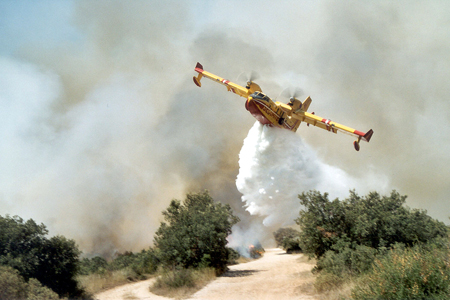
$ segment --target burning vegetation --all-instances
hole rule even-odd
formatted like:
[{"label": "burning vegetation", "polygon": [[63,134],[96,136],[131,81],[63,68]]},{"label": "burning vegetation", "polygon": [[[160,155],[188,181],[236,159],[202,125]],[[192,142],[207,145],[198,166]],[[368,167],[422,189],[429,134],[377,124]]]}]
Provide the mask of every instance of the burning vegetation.
[{"label": "burning vegetation", "polygon": [[261,244],[259,242],[254,245],[249,245],[248,250],[250,257],[254,259],[260,258],[264,253],[265,251]]}]

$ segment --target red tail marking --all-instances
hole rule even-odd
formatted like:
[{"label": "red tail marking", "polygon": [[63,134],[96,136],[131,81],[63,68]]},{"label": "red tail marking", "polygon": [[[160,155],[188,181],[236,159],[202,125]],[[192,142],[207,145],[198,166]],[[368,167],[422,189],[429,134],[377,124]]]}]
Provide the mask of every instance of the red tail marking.
[{"label": "red tail marking", "polygon": [[196,71],[200,73],[204,72],[203,71],[203,67],[198,61],[197,64],[195,68],[195,72]]}]

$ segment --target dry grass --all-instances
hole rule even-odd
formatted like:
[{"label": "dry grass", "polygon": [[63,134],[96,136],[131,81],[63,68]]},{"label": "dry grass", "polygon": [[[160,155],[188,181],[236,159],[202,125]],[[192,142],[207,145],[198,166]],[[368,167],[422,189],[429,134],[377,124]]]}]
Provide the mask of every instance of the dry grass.
[{"label": "dry grass", "polygon": [[129,300],[134,300],[139,299],[134,293],[130,291],[130,292],[125,293],[123,296],[124,299]]},{"label": "dry grass", "polygon": [[297,260],[298,263],[304,263],[314,265],[316,265],[316,259],[308,257],[308,256],[304,254],[300,256],[299,257]]},{"label": "dry grass", "polygon": [[241,256],[236,260],[237,264],[239,264],[246,263],[254,260],[254,259]]},{"label": "dry grass", "polygon": [[89,294],[93,295],[102,291],[131,282],[130,278],[133,278],[133,272],[128,268],[120,270],[107,272],[103,274],[99,274],[79,275],[76,279],[81,287]]},{"label": "dry grass", "polygon": [[181,271],[170,271],[162,274],[158,278],[155,283],[150,289],[151,292],[157,295],[177,299],[186,299],[205,286],[216,278],[215,270],[211,268],[204,268],[206,269],[194,270],[189,269],[187,270],[183,270],[182,273],[175,273]]},{"label": "dry grass", "polygon": [[[298,291],[300,294],[304,294],[316,297],[317,299],[324,300],[333,300],[352,299],[351,294],[352,289],[354,288],[356,284],[354,280],[346,281],[342,284],[338,286],[331,289],[322,291],[318,291],[316,284],[317,284],[317,275],[312,274],[312,272],[308,271],[307,272],[303,272],[297,275],[303,278],[310,278],[313,280],[305,282],[305,283],[298,287]],[[301,263],[305,263],[313,265],[316,265],[316,259],[310,258],[306,255],[302,255],[302,256],[298,258],[297,262]]]},{"label": "dry grass", "polygon": [[352,299],[351,293],[352,289],[356,286],[354,281],[347,281],[337,288],[320,293],[317,294],[318,299],[323,300],[335,300],[348,299]]}]

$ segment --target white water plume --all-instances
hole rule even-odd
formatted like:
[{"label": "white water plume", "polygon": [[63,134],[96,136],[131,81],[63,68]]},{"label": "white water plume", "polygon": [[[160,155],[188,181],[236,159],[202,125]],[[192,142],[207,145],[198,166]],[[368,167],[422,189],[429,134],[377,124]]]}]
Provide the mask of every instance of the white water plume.
[{"label": "white water plume", "polygon": [[371,185],[374,181],[364,181],[365,183],[361,186],[361,182],[351,177],[341,169],[328,165],[320,161],[313,150],[304,142],[298,134],[275,127],[263,126],[257,121],[249,132],[239,155],[239,172],[236,182],[237,189],[243,194],[242,199],[248,212],[252,215],[257,215],[265,217],[263,222],[264,226],[283,226],[292,224],[294,219],[298,217],[298,213],[301,208],[298,197],[302,192],[316,189],[323,193],[327,192],[332,197],[346,197],[350,189],[361,188],[366,191],[367,183]]}]

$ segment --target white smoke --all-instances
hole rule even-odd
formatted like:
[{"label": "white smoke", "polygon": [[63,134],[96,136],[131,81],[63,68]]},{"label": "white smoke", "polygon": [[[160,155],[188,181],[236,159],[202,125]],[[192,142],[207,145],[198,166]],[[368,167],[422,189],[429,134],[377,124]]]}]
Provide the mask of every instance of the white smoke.
[{"label": "white smoke", "polygon": [[[328,165],[320,161],[314,151],[303,141],[299,135],[290,131],[274,127],[264,126],[257,121],[249,132],[239,155],[239,172],[236,182],[237,189],[243,194],[242,199],[248,212],[252,215],[264,216],[263,224],[268,227],[292,225],[301,208],[298,197],[302,192],[315,189],[320,191],[329,193],[331,197],[338,197],[342,199],[348,195],[349,190],[356,189],[365,192],[371,189],[384,191],[387,186],[387,179],[379,177],[368,171],[366,178],[358,179],[352,177],[339,168]],[[320,130],[315,128],[311,130]]]}]

